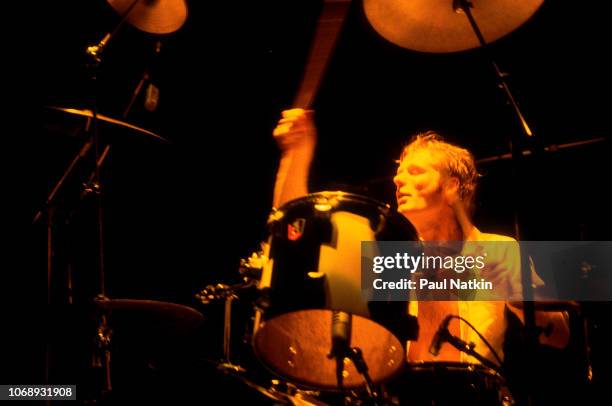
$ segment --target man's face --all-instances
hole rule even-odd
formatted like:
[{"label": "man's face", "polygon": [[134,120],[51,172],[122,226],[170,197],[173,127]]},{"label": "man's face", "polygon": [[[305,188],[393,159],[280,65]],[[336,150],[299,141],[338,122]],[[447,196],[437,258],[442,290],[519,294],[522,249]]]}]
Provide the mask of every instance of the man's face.
[{"label": "man's face", "polygon": [[410,219],[412,217],[421,217],[422,215],[433,216],[440,213],[447,205],[444,198],[444,189],[443,187],[446,176],[435,166],[440,161],[429,150],[423,149],[416,149],[404,156],[398,168],[394,181],[396,188],[396,195],[399,212]]}]

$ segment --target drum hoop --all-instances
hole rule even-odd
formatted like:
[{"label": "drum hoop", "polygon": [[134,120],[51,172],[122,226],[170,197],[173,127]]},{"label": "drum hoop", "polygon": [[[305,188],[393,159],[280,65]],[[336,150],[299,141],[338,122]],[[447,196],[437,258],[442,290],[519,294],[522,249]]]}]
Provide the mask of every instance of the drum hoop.
[{"label": "drum hoop", "polygon": [[503,378],[498,372],[482,364],[456,361],[413,361],[406,363],[406,369],[413,371],[425,371],[446,370],[454,372],[457,371],[464,371],[478,373],[484,373],[488,375]]},{"label": "drum hoop", "polygon": [[369,197],[367,196],[341,191],[322,191],[309,194],[305,196],[295,199],[289,201],[275,210],[276,211],[286,212],[305,203],[316,204],[322,204],[323,202],[337,200],[337,202],[343,202],[360,203],[378,208],[381,213],[386,215],[391,209],[390,205]]}]

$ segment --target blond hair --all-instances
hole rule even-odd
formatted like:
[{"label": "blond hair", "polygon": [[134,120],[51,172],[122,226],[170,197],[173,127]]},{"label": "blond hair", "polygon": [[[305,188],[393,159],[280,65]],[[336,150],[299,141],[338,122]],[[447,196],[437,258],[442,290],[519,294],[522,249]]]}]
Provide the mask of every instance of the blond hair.
[{"label": "blond hair", "polygon": [[448,175],[457,178],[459,182],[459,194],[469,214],[473,214],[475,196],[479,175],[476,168],[474,157],[468,150],[444,141],[443,137],[433,131],[427,131],[427,132],[415,134],[404,148],[400,157],[400,162],[409,154],[413,151],[422,149],[427,150],[439,157],[438,168],[447,171]]}]

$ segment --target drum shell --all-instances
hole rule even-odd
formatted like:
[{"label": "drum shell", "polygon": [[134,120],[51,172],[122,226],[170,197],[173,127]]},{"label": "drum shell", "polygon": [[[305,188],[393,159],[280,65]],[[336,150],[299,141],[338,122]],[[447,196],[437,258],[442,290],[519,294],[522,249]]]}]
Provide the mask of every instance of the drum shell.
[{"label": "drum shell", "polygon": [[[336,387],[336,381],[332,366],[320,366],[334,361],[325,359],[330,349],[330,335],[332,311],[342,311],[352,315],[352,344],[363,346],[366,362],[370,356],[372,363],[383,364],[380,368],[368,364],[374,371],[374,378],[386,379],[404,363],[403,342],[415,334],[416,324],[407,314],[407,302],[370,302],[363,295],[361,289],[361,241],[392,240],[416,240],[416,232],[410,223],[387,206],[366,197],[340,192],[322,192],[289,202],[270,216],[265,256],[267,260],[263,270],[260,285],[265,298],[256,315],[254,330],[254,348],[261,360],[282,376],[309,387],[328,389]],[[346,371],[349,376],[344,383],[346,387],[359,386],[364,382],[349,364]],[[321,367],[329,377],[311,378],[306,371],[321,375]]]},{"label": "drum shell", "polygon": [[401,376],[389,385],[390,390],[398,399],[400,405],[410,405],[421,406],[434,404],[443,406],[448,405],[498,406],[514,404],[513,399],[502,377],[494,371],[480,364],[456,362],[422,362],[407,364]]}]

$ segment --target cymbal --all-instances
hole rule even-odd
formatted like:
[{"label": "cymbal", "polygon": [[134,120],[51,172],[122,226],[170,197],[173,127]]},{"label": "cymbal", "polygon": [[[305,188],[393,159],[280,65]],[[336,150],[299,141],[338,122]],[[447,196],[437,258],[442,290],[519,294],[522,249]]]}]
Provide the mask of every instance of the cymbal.
[{"label": "cymbal", "polygon": [[[366,16],[372,26],[382,37],[395,44],[408,49],[424,52],[441,53],[461,51],[479,47],[480,44],[464,12],[455,12],[453,6],[455,2],[451,0],[364,0],[364,8]],[[508,34],[520,26],[532,16],[542,4],[544,0],[472,0],[473,7],[470,11],[486,42],[490,43]]]},{"label": "cymbal", "polygon": [[[580,304],[575,301],[564,301],[552,300],[550,301],[535,301],[534,306],[536,311],[548,312],[567,311],[580,311]],[[512,301],[508,303],[516,308],[523,309],[523,301]]]},{"label": "cymbal", "polygon": [[127,13],[126,21],[135,27],[145,32],[156,34],[166,34],[171,33],[179,29],[184,23],[187,17],[187,6],[185,0],[107,0],[110,6],[122,17]]},{"label": "cymbal", "polygon": [[[99,113],[95,116],[97,116],[98,120],[116,125],[122,127],[127,128],[165,142],[168,142],[168,140],[150,131],[123,121],[106,116]],[[61,107],[53,106],[47,106],[49,109],[66,113],[76,116],[80,116],[92,118],[94,113],[88,109],[78,109]]]},{"label": "cymbal", "polygon": [[124,336],[129,336],[133,339],[142,339],[143,343],[149,342],[153,340],[181,337],[196,329],[204,320],[204,316],[196,310],[190,307],[174,303],[151,300],[129,299],[106,299],[102,300],[96,299],[95,303],[99,308],[110,311],[109,316],[110,326]]}]

